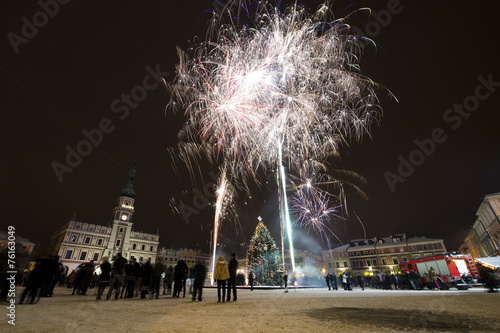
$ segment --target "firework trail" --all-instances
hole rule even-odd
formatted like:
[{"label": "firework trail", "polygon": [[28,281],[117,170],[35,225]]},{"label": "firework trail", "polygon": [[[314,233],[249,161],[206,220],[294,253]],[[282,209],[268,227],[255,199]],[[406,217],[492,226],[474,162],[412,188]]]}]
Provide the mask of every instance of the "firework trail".
[{"label": "firework trail", "polygon": [[[336,152],[341,144],[354,140],[359,141],[370,131],[371,123],[380,121],[381,111],[375,91],[378,85],[360,73],[360,57],[363,51],[363,41],[354,35],[344,19],[334,20],[327,1],[312,15],[295,3],[282,12],[268,2],[255,2],[255,12],[251,14],[252,4],[231,1],[221,15],[215,15],[209,27],[206,41],[195,46],[186,53],[178,49],[180,61],[176,68],[177,76],[169,86],[171,93],[170,110],[183,110],[187,121],[182,133],[183,141],[189,149],[183,154],[206,155],[214,164],[224,160],[224,178],[230,173],[232,178],[255,177],[258,168],[277,171],[285,190],[284,165],[290,170],[298,172],[304,164],[313,161],[323,162],[332,151]],[[323,223],[329,215],[337,213],[337,208],[324,208],[331,200],[328,195],[298,194],[296,205],[323,207],[323,214],[317,223],[303,222],[299,223],[324,230]],[[243,19],[235,16],[234,7],[238,8],[238,14],[247,13],[250,24],[243,24]],[[287,221],[287,234],[291,242],[291,226]],[[215,227],[219,227],[221,222],[216,212]],[[299,221],[305,221],[306,215],[299,213]],[[285,196],[284,206],[287,210],[286,190],[282,191]],[[197,151],[193,152],[192,143],[196,143]],[[285,220],[290,218],[285,212]],[[306,200],[313,200],[309,205]]]}]

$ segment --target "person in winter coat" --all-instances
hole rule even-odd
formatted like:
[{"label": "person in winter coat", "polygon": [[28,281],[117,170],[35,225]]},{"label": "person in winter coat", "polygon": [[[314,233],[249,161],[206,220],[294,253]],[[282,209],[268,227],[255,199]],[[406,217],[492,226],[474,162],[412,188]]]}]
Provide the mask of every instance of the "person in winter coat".
[{"label": "person in winter coat", "polygon": [[194,278],[193,287],[192,301],[195,301],[197,294],[198,296],[198,301],[202,301],[202,290],[206,275],[206,269],[203,264],[200,263],[202,262],[197,262],[193,269],[193,274]]},{"label": "person in winter coat", "polygon": [[248,283],[250,286],[250,290],[253,291],[254,279],[254,275],[252,271],[250,271],[248,275]]},{"label": "person in winter coat", "polygon": [[430,267],[429,272],[429,277],[431,281],[430,282],[438,289],[436,290],[440,290],[440,288],[435,271],[433,267]]},{"label": "person in winter coat", "polygon": [[229,273],[228,266],[223,256],[220,256],[217,263],[216,268],[215,266],[214,278],[217,282],[217,288],[218,302],[220,302],[221,300],[221,291],[222,289],[222,302],[226,301],[225,300],[225,290],[226,282],[230,277]]},{"label": "person in winter coat", "polygon": [[179,298],[179,297],[184,285],[184,298],[185,296],[185,276],[187,273],[187,266],[183,260],[179,260],[176,265],[174,269],[174,290],[173,297],[175,297]]},{"label": "person in winter coat", "polygon": [[153,268],[149,259],[148,259],[144,265],[143,268],[143,273],[141,291],[141,299],[146,298],[146,295],[151,284],[152,276],[153,272]]},{"label": "person in winter coat", "polygon": [[233,291],[233,301],[237,301],[236,282],[236,278],[238,266],[238,260],[237,262],[235,253],[232,253],[230,259],[228,267],[230,277],[228,280],[228,284],[227,301],[229,302],[231,298],[231,287]]},{"label": "person in winter coat", "polygon": [[328,289],[329,290],[331,290],[330,281],[330,275],[331,273],[329,272],[324,276],[325,278]]},{"label": "person in winter coat", "polygon": [[[174,280],[174,270],[172,266],[169,266],[166,273],[164,280],[164,288],[163,292],[164,296],[166,293],[167,295],[172,294],[172,284]],[[166,290],[165,292],[165,288],[166,286]]]},{"label": "person in winter coat", "polygon": [[153,295],[154,295],[157,300],[159,297],[159,291],[160,287],[161,277],[164,272],[164,267],[162,263],[158,261],[157,263],[156,261],[154,268],[153,267],[152,282],[152,299]]},{"label": "person in winter coat", "polygon": [[364,290],[364,282],[363,277],[359,272],[356,278],[357,283],[359,287],[361,287],[362,290]]},{"label": "person in winter coat", "polygon": [[337,282],[336,279],[336,275],[332,273],[331,272],[330,277],[331,282],[332,290],[338,290]]},{"label": "person in winter coat", "polygon": [[107,294],[108,301],[112,295],[114,289],[115,291],[115,300],[118,299],[121,288],[123,281],[124,268],[127,263],[127,259],[124,258],[121,253],[117,253],[116,259],[113,263],[112,268],[112,273],[110,287]]},{"label": "person in winter coat", "polygon": [[102,262],[100,266],[101,274],[99,275],[98,282],[98,291],[97,295],[96,300],[101,300],[102,298],[101,297],[107,285],[109,284],[111,272],[111,265],[109,262],[108,257],[102,257]]},{"label": "person in winter coat", "polygon": [[42,285],[42,281],[43,277],[42,275],[43,271],[41,266],[43,263],[41,259],[37,257],[36,263],[34,268],[29,275],[26,283],[26,287],[23,292],[20,299],[19,304],[23,304],[25,297],[28,296],[30,300],[30,304],[34,304],[38,302],[39,296],[39,292]]}]

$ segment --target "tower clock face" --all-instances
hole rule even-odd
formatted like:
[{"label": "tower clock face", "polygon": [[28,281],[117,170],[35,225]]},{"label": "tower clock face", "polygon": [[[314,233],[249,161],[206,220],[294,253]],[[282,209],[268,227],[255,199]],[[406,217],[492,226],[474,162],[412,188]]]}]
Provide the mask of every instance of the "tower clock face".
[{"label": "tower clock face", "polygon": [[125,214],[121,216],[121,219],[124,221],[128,220],[127,219],[127,214],[126,216]]}]

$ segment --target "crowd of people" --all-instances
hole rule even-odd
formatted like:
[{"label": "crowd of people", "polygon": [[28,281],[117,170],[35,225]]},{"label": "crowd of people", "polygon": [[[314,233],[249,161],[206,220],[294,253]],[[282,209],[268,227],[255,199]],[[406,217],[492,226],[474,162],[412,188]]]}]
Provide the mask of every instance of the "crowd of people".
[{"label": "crowd of people", "polygon": [[[337,276],[329,272],[324,275],[328,290],[337,290],[341,288],[345,290],[352,290],[353,287],[358,287],[363,290],[367,287],[372,289],[393,290],[422,290],[426,288],[436,290],[441,290],[441,286],[439,282],[434,268],[430,267],[428,272],[424,272],[428,282],[424,282],[417,272],[413,269],[400,273],[395,273],[383,272],[368,276],[364,276],[358,272],[354,277],[350,271],[341,273]],[[479,270],[482,281],[491,292],[495,292],[493,280],[491,277],[491,270],[485,272],[480,268]],[[468,275],[464,275],[460,278],[466,283],[473,278]]]},{"label": "crowd of people", "polygon": [[[153,265],[149,260],[144,263],[140,263],[134,258],[128,260],[118,253],[111,264],[108,257],[103,257],[99,266],[92,260],[79,266],[68,275],[65,271],[63,266],[59,261],[59,256],[55,256],[51,259],[37,259],[33,270],[26,273],[21,282],[25,287],[18,304],[23,304],[27,298],[30,304],[36,304],[41,297],[53,297],[55,285],[63,285],[72,290],[72,295],[86,295],[92,289],[98,301],[103,300],[138,297],[143,298],[159,298],[163,286],[163,295],[170,295],[177,298],[186,296],[187,288],[192,296],[192,301],[202,301],[202,292],[207,273],[205,266],[200,262],[190,269],[184,260],[179,260],[175,266],[165,267],[161,262],[157,262]],[[236,277],[238,265],[234,252],[228,263],[221,255],[214,276],[218,286],[219,303],[221,299],[221,289],[223,297],[222,302],[226,301],[226,284],[227,286],[227,301],[230,301],[232,290],[233,301],[237,301],[236,282]]]},{"label": "crowd of people", "polygon": [[[358,273],[354,276],[348,271],[341,273],[337,276],[329,272],[325,276],[326,284],[329,290],[337,290],[341,288],[345,290],[352,290],[353,287],[358,287],[363,290],[366,287],[373,289],[391,290],[392,289],[401,290],[405,289],[412,290],[420,290],[424,289],[425,285],[422,280],[414,270],[402,273],[390,273],[384,272],[369,276],[364,276]],[[434,269],[431,268],[429,274],[431,280],[435,282],[435,287],[439,290],[439,286]]]}]

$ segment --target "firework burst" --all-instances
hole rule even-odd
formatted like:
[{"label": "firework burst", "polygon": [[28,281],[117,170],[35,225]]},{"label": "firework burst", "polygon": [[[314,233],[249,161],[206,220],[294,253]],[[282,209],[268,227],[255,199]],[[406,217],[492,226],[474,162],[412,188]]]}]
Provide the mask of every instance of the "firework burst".
[{"label": "firework burst", "polygon": [[[323,163],[344,142],[359,141],[368,133],[373,122],[378,122],[381,114],[376,92],[378,85],[360,73],[360,57],[363,52],[363,42],[353,32],[344,19],[334,19],[327,1],[312,15],[295,3],[282,12],[267,1],[252,2],[256,7],[253,15],[246,3],[231,1],[221,15],[215,13],[207,34],[207,40],[195,46],[186,53],[178,49],[180,61],[176,68],[177,76],[169,86],[172,98],[168,106],[171,110],[184,112],[187,122],[182,132],[181,159],[190,167],[199,166],[189,160],[203,154],[213,162],[224,166],[222,183],[228,179],[240,179],[244,177],[255,177],[258,169],[277,170],[285,210],[287,206],[284,164],[290,172],[301,173],[300,178],[337,186],[339,192],[334,195],[315,186],[311,188],[295,185],[296,192],[293,201],[299,224],[323,232],[330,229],[325,225],[345,206],[342,185],[332,177],[307,175],[304,166]],[[238,15],[246,12],[250,24],[243,24],[244,20],[232,11],[236,6]],[[215,226],[221,225],[216,211]],[[290,225],[287,225],[288,234],[291,243]]]}]

